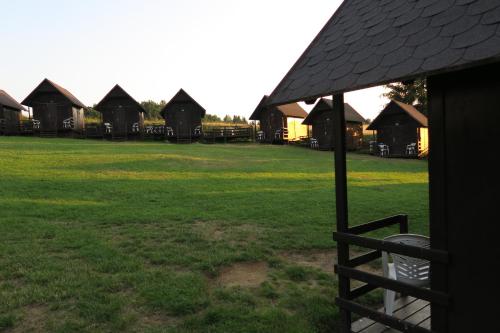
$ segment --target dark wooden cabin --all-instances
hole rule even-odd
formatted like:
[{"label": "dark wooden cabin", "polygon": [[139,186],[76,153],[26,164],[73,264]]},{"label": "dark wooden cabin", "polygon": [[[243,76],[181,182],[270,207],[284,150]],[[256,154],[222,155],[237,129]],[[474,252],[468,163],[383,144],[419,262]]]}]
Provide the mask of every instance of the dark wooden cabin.
[{"label": "dark wooden cabin", "polygon": [[[318,141],[319,149],[324,150],[329,150],[334,149],[334,137],[333,114],[332,107],[333,103],[331,99],[321,98],[315,107],[311,111],[308,116],[304,121],[303,124],[312,126],[312,137]],[[357,150],[361,148],[363,143],[363,124],[365,120],[354,108],[347,103],[345,103],[346,119],[346,144],[348,150]]]},{"label": "dark wooden cabin", "polygon": [[[498,211],[500,180],[498,176],[498,146],[500,115],[500,1],[425,1],[403,0],[396,1],[346,0],[271,95],[271,103],[277,105],[304,100],[310,102],[319,97],[332,95],[336,129],[335,169],[336,199],[336,224],[338,292],[339,324],[329,330],[344,333],[415,332],[428,333],[499,332],[498,318],[500,287],[495,268],[500,259]],[[356,206],[356,202],[348,203],[347,167],[346,162],[344,93],[394,82],[408,82],[417,78],[427,78],[429,106],[429,200],[430,249],[375,239],[372,231],[398,225],[402,235],[412,230],[412,216],[399,215],[356,226],[349,225],[348,207]],[[362,270],[359,266],[378,260],[382,251],[430,262],[430,287],[424,288]],[[399,299],[400,308],[392,316],[366,305],[361,297],[376,289],[391,290],[406,296]],[[385,202],[397,214],[404,210],[395,202]],[[368,250],[355,257],[350,251],[354,247]],[[352,314],[367,318],[352,324]],[[415,307],[412,296],[418,300]],[[395,229],[386,229],[391,234]]]},{"label": "dark wooden cabin", "polygon": [[22,116],[22,111],[26,111],[26,109],[7,93],[3,90],[0,90],[0,135],[16,135],[20,133],[20,129]]},{"label": "dark wooden cabin", "polygon": [[145,110],[142,105],[133,98],[122,88],[117,83],[108,93],[95,107],[96,110],[101,113],[104,129],[104,133],[106,133],[116,140],[123,140],[133,138],[137,138],[141,136],[144,130],[144,118]]},{"label": "dark wooden cabin", "polygon": [[377,131],[377,143],[389,146],[389,155],[396,156],[406,156],[408,153],[407,145],[414,144],[418,145],[415,153],[419,154],[424,153],[428,150],[428,121],[427,117],[418,111],[414,106],[396,101],[391,101],[370,125],[367,130]]},{"label": "dark wooden cabin", "polygon": [[206,114],[206,110],[186,92],[182,88],[165,106],[162,110],[161,114],[165,120],[166,128],[166,134],[167,139],[179,142],[190,142],[198,140],[202,137],[202,118],[204,118]]},{"label": "dark wooden cabin", "polygon": [[302,124],[304,119],[308,116],[307,112],[297,103],[293,103],[275,106],[267,106],[269,96],[264,96],[254,111],[249,120],[259,121],[260,125],[260,130],[263,134],[263,138],[261,138],[261,142],[269,143],[278,142],[285,142],[296,141],[303,137],[308,137],[309,133],[309,126]]},{"label": "dark wooden cabin", "polygon": [[41,137],[48,137],[63,136],[74,133],[83,133],[85,126],[84,110],[85,105],[66,89],[47,79],[42,81],[42,83],[21,103],[32,108],[33,120],[39,130]]}]

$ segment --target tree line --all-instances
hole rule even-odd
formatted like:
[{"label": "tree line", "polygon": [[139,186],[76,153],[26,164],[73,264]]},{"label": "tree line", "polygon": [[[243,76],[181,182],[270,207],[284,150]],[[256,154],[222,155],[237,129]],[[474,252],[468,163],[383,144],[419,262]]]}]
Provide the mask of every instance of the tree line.
[{"label": "tree line", "polygon": [[[140,103],[146,111],[145,118],[146,120],[155,121],[159,121],[164,120],[160,113],[167,103],[167,102],[163,100],[159,102],[160,103],[151,100],[147,100]],[[228,115],[222,118],[216,115],[206,114],[204,121],[211,123],[216,122],[220,123],[241,124],[248,124],[248,120],[244,117],[237,115],[232,116]],[[96,103],[91,107],[87,107],[85,110],[85,117],[90,118],[100,118],[100,113],[95,110]]]}]

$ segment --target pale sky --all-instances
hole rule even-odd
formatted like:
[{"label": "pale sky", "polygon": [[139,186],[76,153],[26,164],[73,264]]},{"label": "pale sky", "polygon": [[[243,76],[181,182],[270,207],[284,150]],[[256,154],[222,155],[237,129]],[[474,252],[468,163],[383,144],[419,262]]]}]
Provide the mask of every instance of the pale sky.
[{"label": "pale sky", "polygon": [[[249,117],[263,95],[272,91],[338,7],[341,0],[140,0],[0,0],[1,17],[0,24],[0,87],[21,101],[46,77],[65,87],[87,105],[97,103],[117,82],[137,100],[168,100],[182,87],[205,107],[208,113],[223,116],[227,114]],[[364,116],[373,119],[386,102],[381,96],[383,88],[375,88],[346,95],[346,100]]]}]

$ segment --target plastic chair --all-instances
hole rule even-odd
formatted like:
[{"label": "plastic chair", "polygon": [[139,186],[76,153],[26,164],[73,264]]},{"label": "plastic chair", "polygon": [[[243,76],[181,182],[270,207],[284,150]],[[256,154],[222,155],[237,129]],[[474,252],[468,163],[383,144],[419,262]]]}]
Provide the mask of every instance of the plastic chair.
[{"label": "plastic chair", "polygon": [[264,141],[265,139],[265,133],[262,131],[258,131],[257,134],[257,141]]},{"label": "plastic chair", "polygon": [[111,134],[113,130],[113,127],[111,123],[104,123],[105,131],[106,134]]},{"label": "plastic chair", "polygon": [[319,143],[317,139],[313,138],[311,138],[310,141],[310,145],[311,149],[317,149],[315,150],[319,149]]},{"label": "plastic chair", "polygon": [[385,157],[390,155],[390,149],[388,145],[381,143],[380,145],[379,143],[379,147],[380,155],[381,157]]},{"label": "plastic chair", "polygon": [[280,129],[278,130],[276,130],[275,135],[275,140],[281,140],[282,138],[282,130]]},{"label": "plastic chair", "polygon": [[74,120],[73,118],[70,118],[63,120],[63,128],[66,129],[72,129],[74,126]]},{"label": "plastic chair", "polygon": [[406,154],[411,156],[416,155],[417,155],[417,145],[416,143],[412,143],[408,145],[407,144],[406,153]]},{"label": "plastic chair", "polygon": [[[391,253],[392,263],[389,262],[389,253],[383,251],[382,256],[382,260],[384,277],[418,287],[428,287],[430,283],[430,262],[426,260],[418,259]],[[412,246],[424,248],[430,248],[430,239],[426,236],[407,234],[386,237],[384,241],[397,243]],[[385,290],[384,295],[385,314],[392,315],[394,311],[396,292],[391,290]]]},{"label": "plastic chair", "polygon": [[194,135],[201,135],[202,129],[202,127],[201,126],[197,126],[194,130]]}]

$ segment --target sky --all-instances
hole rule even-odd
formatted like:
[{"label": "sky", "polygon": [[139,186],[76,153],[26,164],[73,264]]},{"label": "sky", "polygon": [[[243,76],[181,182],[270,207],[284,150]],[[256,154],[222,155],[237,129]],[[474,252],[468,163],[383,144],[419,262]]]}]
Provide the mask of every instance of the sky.
[{"label": "sky", "polygon": [[[137,100],[168,100],[182,87],[212,114],[250,116],[264,94],[270,94],[338,7],[342,0],[84,0],[0,0],[1,11],[5,13],[0,21],[0,87],[21,102],[44,78],[48,78],[68,89],[85,104],[90,106],[100,101],[117,82]],[[347,94],[345,99],[366,118],[373,119],[387,102],[381,95],[385,89],[380,87]]]}]

